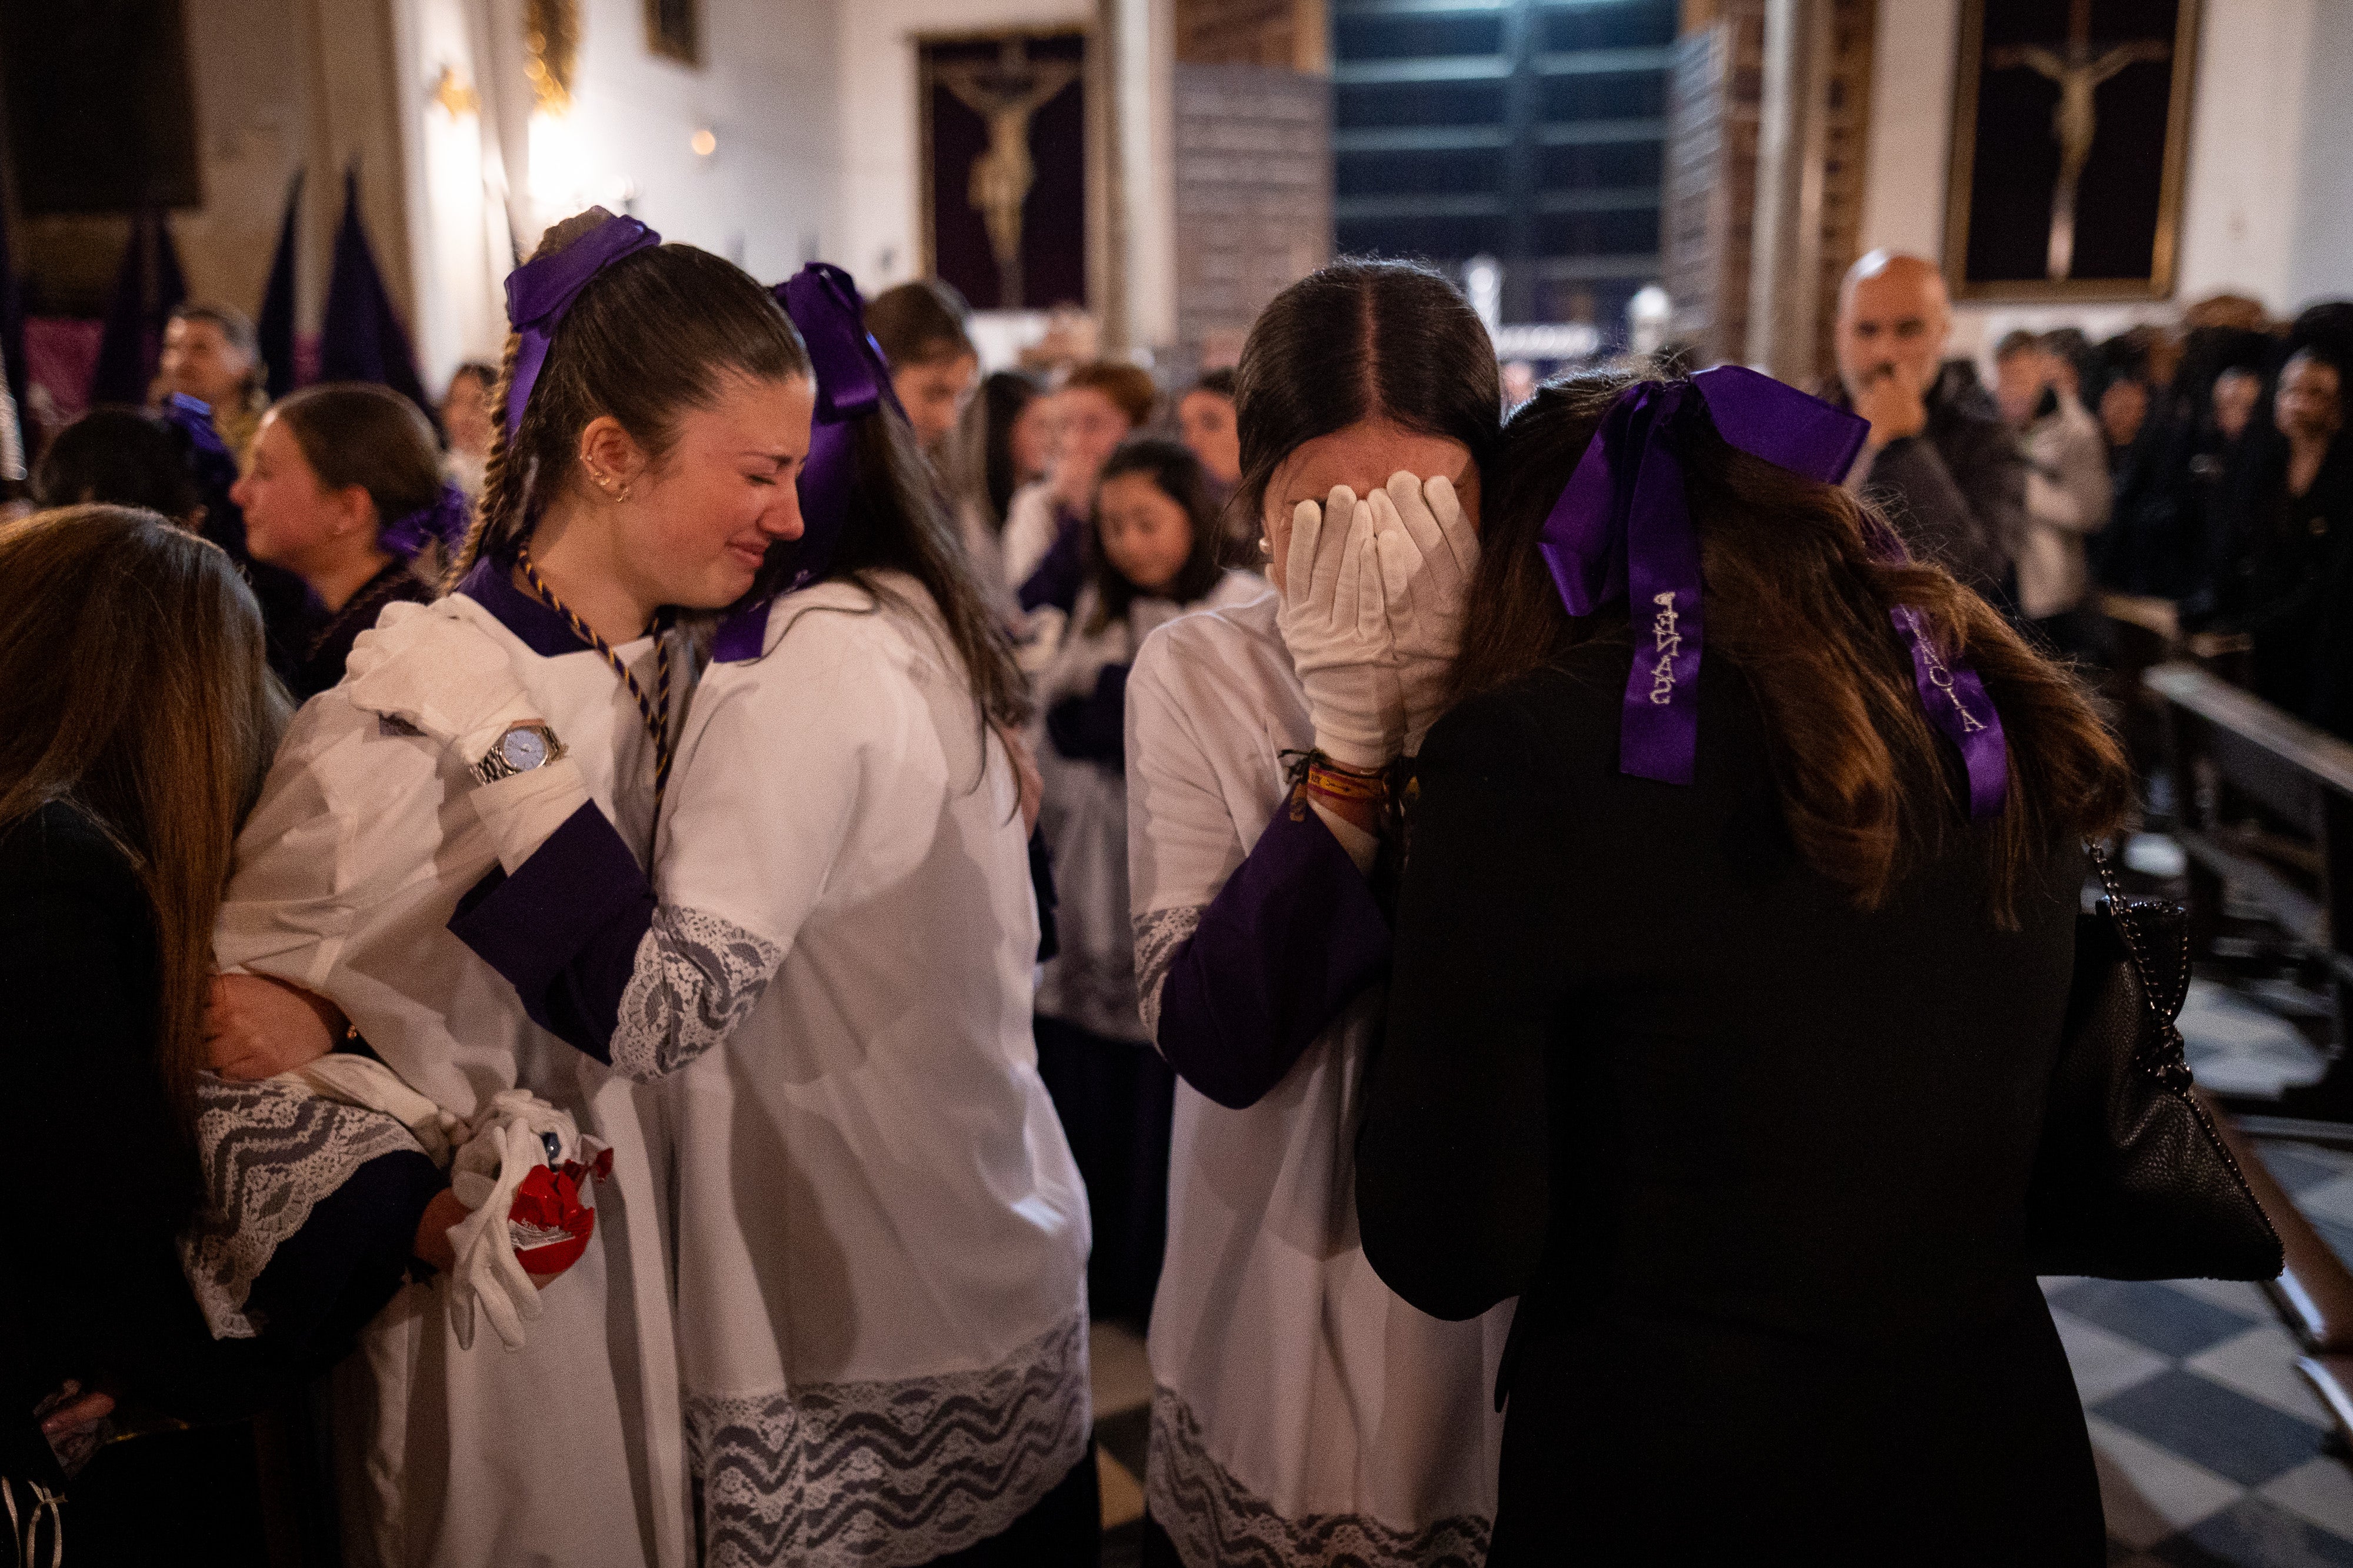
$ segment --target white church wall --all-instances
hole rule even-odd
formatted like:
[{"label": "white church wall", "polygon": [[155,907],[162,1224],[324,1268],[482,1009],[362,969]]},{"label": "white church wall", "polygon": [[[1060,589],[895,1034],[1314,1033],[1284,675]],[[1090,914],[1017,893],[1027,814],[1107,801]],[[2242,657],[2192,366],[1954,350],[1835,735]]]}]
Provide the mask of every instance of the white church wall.
[{"label": "white church wall", "polygon": [[[2346,0],[2204,0],[2192,108],[2177,284],[2172,300],[2108,304],[1965,304],[1956,308],[1955,351],[1984,354],[2012,328],[2078,325],[2096,339],[2145,321],[2171,320],[2187,304],[2222,290],[2253,295],[2275,313],[2286,313],[2319,296],[2353,293],[2353,204],[2347,203],[2344,170],[2353,163],[2353,103],[2340,89],[2353,68],[2353,26],[2322,22]],[[1941,257],[1960,0],[1880,0],[1861,244]]]},{"label": "white church wall", "polygon": [[[413,210],[426,215],[411,242],[417,270],[439,279],[420,303],[417,331],[421,368],[435,384],[462,358],[494,357],[502,341],[506,226],[526,252],[544,226],[592,202],[632,212],[666,237],[726,256],[765,281],[776,281],[829,248],[838,216],[835,0],[704,0],[702,66],[690,66],[653,54],[647,42],[643,0],[584,0],[570,111],[556,117],[534,114],[522,69],[521,0],[395,0],[406,29],[398,70],[409,88],[405,144],[420,178],[412,184]],[[445,64],[478,87],[483,102],[473,116],[453,116],[431,98]],[[504,212],[499,197],[500,176],[512,187]]]}]

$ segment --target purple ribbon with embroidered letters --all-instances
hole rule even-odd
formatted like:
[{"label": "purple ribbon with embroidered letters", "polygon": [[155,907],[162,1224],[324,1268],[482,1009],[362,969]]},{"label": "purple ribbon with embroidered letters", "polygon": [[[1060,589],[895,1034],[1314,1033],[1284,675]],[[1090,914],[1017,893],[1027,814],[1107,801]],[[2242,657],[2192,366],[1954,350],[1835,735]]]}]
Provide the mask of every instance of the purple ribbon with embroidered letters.
[{"label": "purple ribbon with embroidered letters", "polygon": [[661,244],[660,236],[639,221],[627,216],[609,216],[604,223],[553,255],[534,259],[512,271],[504,282],[510,323],[519,336],[518,353],[505,413],[507,435],[512,439],[549,352],[554,330],[587,282],[604,268],[627,256]]},{"label": "purple ribbon with embroidered letters", "polygon": [[[1697,683],[1704,648],[1701,556],[1697,533],[1689,511],[1672,427],[1696,398],[1723,438],[1745,452],[1820,482],[1841,483],[1867,436],[1868,425],[1851,414],[1741,366],[1723,366],[1679,382],[1645,382],[1627,388],[1609,410],[1545,522],[1538,543],[1569,615],[1583,617],[1624,599],[1635,651],[1621,710],[1620,772],[1672,784],[1694,783],[1696,769]],[[2006,786],[2006,753],[1998,718],[1978,676],[1962,661],[1944,659],[1909,606],[1897,605],[1890,617],[1914,659],[1916,684],[1929,717],[1959,751],[1968,777],[1972,816],[1999,812]],[[1901,542],[1874,524],[1869,545],[1884,559],[1904,559]]]},{"label": "purple ribbon with embroidered letters", "polygon": [[[782,546],[786,574],[777,594],[795,592],[821,577],[846,528],[857,476],[857,421],[883,404],[905,417],[891,383],[887,358],[863,325],[863,303],[850,274],[828,263],[813,262],[772,290],[801,335],[811,360],[817,391],[809,451],[797,483],[804,526],[800,538]],[[768,601],[730,616],[714,633],[713,658],[723,663],[757,656],[764,643]]]},{"label": "purple ribbon with embroidered letters", "polygon": [[404,515],[381,529],[379,544],[385,551],[412,559],[430,542],[439,542],[446,554],[454,559],[470,528],[471,505],[466,494],[455,485],[445,480],[432,503]]}]

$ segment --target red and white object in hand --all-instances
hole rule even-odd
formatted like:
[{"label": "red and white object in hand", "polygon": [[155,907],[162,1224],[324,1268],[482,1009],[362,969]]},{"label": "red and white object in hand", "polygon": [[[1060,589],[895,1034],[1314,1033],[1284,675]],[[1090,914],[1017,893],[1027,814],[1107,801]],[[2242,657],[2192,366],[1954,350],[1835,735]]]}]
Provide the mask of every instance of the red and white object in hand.
[{"label": "red and white object in hand", "polygon": [[452,1191],[472,1212],[448,1233],[457,1259],[450,1279],[449,1311],[461,1350],[471,1348],[478,1306],[509,1350],[523,1344],[529,1322],[541,1316],[538,1289],[578,1260],[594,1233],[593,1182],[610,1169],[610,1151],[597,1141],[581,1136],[572,1117],[523,1090],[499,1092],[469,1124],[451,1165]]}]

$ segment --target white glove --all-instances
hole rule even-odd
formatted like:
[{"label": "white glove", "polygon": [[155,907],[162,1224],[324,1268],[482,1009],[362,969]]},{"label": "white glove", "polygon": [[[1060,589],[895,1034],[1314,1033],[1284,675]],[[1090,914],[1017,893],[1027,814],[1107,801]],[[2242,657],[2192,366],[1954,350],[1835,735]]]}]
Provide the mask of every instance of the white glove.
[{"label": "white glove", "polygon": [[1397,755],[1406,721],[1375,552],[1372,512],[1345,486],[1335,487],[1323,508],[1305,500],[1295,510],[1285,567],[1285,585],[1277,622],[1305,691],[1318,749],[1345,766],[1369,770],[1384,766]]},{"label": "white glove", "polygon": [[503,647],[483,630],[439,605],[398,605],[388,607],[377,626],[356,639],[346,667],[345,689],[353,705],[403,721],[456,753],[464,766],[472,767],[513,724],[539,720],[538,705],[527,695]]},{"label": "white glove", "polygon": [[[472,1212],[448,1233],[458,1262],[450,1281],[449,1313],[460,1349],[471,1349],[478,1304],[508,1350],[519,1348],[526,1339],[525,1324],[542,1316],[537,1286],[518,1253],[533,1251],[544,1239],[515,1218],[518,1192],[533,1173],[567,1161],[588,1164],[600,1151],[586,1148],[572,1117],[520,1089],[499,1091],[473,1120],[451,1165],[451,1190]],[[546,1135],[554,1133],[556,1148],[552,1160]]]},{"label": "white glove", "polygon": [[1425,732],[1443,710],[1450,675],[1460,650],[1465,605],[1479,562],[1480,543],[1449,480],[1441,476],[1423,481],[1402,470],[1368,499],[1375,520],[1377,553],[1406,716],[1404,750],[1417,753]]}]

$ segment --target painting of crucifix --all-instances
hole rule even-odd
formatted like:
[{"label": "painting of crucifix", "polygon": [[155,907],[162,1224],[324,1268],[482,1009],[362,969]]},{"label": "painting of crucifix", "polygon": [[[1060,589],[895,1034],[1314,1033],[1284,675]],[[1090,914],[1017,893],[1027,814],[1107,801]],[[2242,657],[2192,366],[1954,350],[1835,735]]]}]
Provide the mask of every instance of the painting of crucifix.
[{"label": "painting of crucifix", "polygon": [[1956,297],[1987,300],[2163,298],[2172,290],[2199,0],[1965,0],[1948,198],[1946,268]]},{"label": "painting of crucifix", "polygon": [[1035,309],[1086,302],[1086,196],[1083,35],[1010,34],[997,37],[926,40],[921,46],[925,154],[926,235],[930,268],[981,308]]}]

